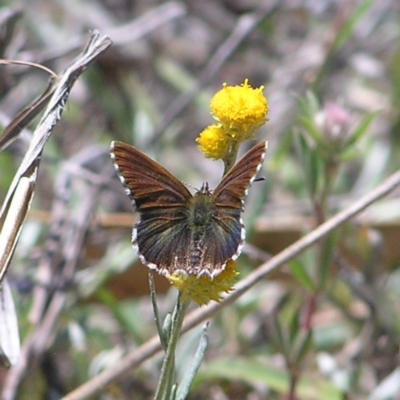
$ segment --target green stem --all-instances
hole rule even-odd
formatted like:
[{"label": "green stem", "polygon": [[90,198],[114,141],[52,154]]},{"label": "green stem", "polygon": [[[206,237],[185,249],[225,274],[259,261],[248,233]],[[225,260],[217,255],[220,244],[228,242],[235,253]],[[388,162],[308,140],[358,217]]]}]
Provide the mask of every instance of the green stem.
[{"label": "green stem", "polygon": [[235,164],[237,156],[239,145],[239,143],[233,142],[230,149],[229,156],[224,161],[224,172],[223,176],[225,176],[233,166]]},{"label": "green stem", "polygon": [[149,269],[148,273],[150,294],[153,308],[154,316],[158,333],[164,352],[167,348],[167,344],[166,339],[164,336],[160,317],[157,302],[157,296],[155,288],[155,284],[154,279],[153,272]]},{"label": "green stem", "polygon": [[178,296],[178,300],[173,312],[172,321],[166,352],[161,371],[161,374],[154,400],[158,400],[169,399],[172,388],[175,366],[175,352],[181,329],[185,313],[189,302],[181,303],[180,300],[180,296]]},{"label": "green stem", "polygon": [[[318,201],[320,207],[319,212],[316,216],[316,226],[322,225],[326,221],[328,214],[328,202],[329,196],[332,192],[334,180],[337,175],[339,165],[336,160],[334,155],[326,160],[324,173],[325,183],[322,192]],[[318,287],[321,289],[325,284],[327,270],[329,263],[329,258],[331,257],[330,250],[330,239],[328,237],[320,242],[318,249],[318,255],[317,264],[319,273],[318,276]]]}]

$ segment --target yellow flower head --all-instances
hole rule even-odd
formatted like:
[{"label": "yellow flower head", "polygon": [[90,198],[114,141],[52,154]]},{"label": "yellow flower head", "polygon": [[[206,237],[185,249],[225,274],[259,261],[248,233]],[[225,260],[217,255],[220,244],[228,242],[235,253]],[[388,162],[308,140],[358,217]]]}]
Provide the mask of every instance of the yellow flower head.
[{"label": "yellow flower head", "polygon": [[204,153],[206,157],[210,158],[219,159],[223,158],[229,150],[229,143],[226,139],[226,136],[224,131],[220,125],[211,125],[204,129],[196,140],[200,151]]},{"label": "yellow flower head", "polygon": [[221,293],[224,292],[228,293],[233,290],[233,286],[239,273],[236,270],[236,263],[232,260],[228,260],[224,270],[213,279],[206,276],[197,277],[196,275],[188,275],[177,273],[171,275],[167,277],[171,284],[175,286],[181,293],[181,299],[182,303],[188,300],[193,300],[200,306],[209,303],[210,300],[221,301]]},{"label": "yellow flower head", "polygon": [[210,103],[210,106],[213,117],[218,121],[218,124],[211,125],[202,132],[196,140],[200,150],[204,153],[206,157],[224,160],[226,171],[232,166],[235,160],[239,144],[246,140],[252,139],[254,132],[262,126],[267,121],[266,116],[268,112],[268,105],[267,100],[262,92],[265,87],[262,86],[256,89],[250,87],[247,78],[241,86],[229,86],[224,82],[222,89],[215,94]]},{"label": "yellow flower head", "polygon": [[215,119],[221,124],[231,137],[237,141],[242,141],[250,138],[256,129],[258,129],[267,121],[266,116],[268,112],[268,107],[267,100],[263,94],[263,86],[256,89],[250,87],[247,78],[241,86],[228,86],[225,82],[222,89],[214,95],[210,103],[211,111]]}]

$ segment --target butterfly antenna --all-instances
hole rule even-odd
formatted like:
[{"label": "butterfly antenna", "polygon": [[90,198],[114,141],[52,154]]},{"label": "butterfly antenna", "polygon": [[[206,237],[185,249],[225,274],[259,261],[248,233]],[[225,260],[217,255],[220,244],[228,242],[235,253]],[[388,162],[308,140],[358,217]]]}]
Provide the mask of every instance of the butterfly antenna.
[{"label": "butterfly antenna", "polygon": [[212,192],[212,191],[209,187],[209,186],[208,182],[204,182],[201,187],[200,189],[196,187],[185,182],[183,182],[185,185],[190,187],[196,191],[196,194],[202,193],[206,193],[211,194]]},{"label": "butterfly antenna", "polygon": [[184,184],[184,185],[193,189],[196,191],[198,191],[198,188],[184,181],[181,182]]}]

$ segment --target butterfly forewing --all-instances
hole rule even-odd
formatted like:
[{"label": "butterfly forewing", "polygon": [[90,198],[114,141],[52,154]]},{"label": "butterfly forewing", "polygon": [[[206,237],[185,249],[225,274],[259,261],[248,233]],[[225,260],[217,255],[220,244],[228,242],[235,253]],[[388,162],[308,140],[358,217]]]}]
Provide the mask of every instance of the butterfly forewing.
[{"label": "butterfly forewing", "polygon": [[250,149],[233,167],[224,177],[213,193],[216,198],[218,207],[225,208],[242,209],[244,200],[247,194],[247,190],[261,167],[267,147],[267,142],[261,142]]},{"label": "butterfly forewing", "polygon": [[185,206],[186,202],[192,196],[185,186],[162,166],[134,147],[121,142],[114,141],[111,145],[111,154],[117,171],[123,184],[127,188],[127,193],[135,203],[135,205],[139,212],[144,209],[165,207],[166,208],[179,208]]}]

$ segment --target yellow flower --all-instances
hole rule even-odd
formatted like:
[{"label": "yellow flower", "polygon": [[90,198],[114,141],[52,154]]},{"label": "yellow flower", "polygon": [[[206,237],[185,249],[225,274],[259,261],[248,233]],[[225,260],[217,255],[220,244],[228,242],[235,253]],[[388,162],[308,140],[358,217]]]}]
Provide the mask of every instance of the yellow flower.
[{"label": "yellow flower", "polygon": [[232,260],[228,260],[224,270],[213,279],[207,276],[186,275],[180,273],[171,275],[167,277],[171,284],[175,286],[181,293],[181,301],[182,303],[188,300],[194,300],[199,306],[207,304],[210,300],[221,301],[221,293],[224,292],[228,293],[233,290],[233,286],[239,273],[236,270],[236,263]]},{"label": "yellow flower", "polygon": [[266,116],[268,112],[268,105],[267,100],[263,94],[263,86],[256,89],[252,88],[248,83],[247,78],[241,86],[229,86],[225,83],[220,91],[215,94],[210,103],[211,111],[214,117],[222,126],[230,137],[237,142],[240,142],[251,138],[254,131],[258,129],[267,121]]},{"label": "yellow flower", "polygon": [[196,140],[200,151],[204,153],[206,157],[210,158],[219,159],[223,158],[229,150],[229,143],[227,139],[224,131],[220,125],[211,125],[204,129]]},{"label": "yellow flower", "polygon": [[263,86],[256,89],[250,87],[247,78],[241,86],[229,86],[225,83],[220,91],[215,94],[210,103],[210,107],[213,116],[219,123],[208,126],[199,136],[196,140],[198,144],[199,150],[203,152],[206,157],[223,160],[225,165],[225,174],[232,167],[235,161],[239,145],[246,140],[253,139],[254,132],[262,126],[267,121],[266,116],[268,112],[268,105],[267,100],[263,94]]}]

